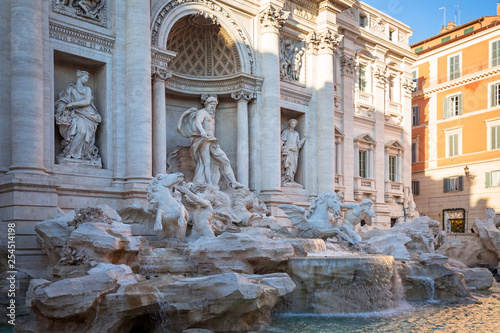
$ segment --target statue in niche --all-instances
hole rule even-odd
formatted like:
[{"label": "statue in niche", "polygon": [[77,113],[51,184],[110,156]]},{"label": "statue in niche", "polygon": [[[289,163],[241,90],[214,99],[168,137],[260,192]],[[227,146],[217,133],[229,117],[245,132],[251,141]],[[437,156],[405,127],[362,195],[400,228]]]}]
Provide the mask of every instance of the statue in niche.
[{"label": "statue in niche", "polygon": [[98,149],[95,145],[95,135],[98,124],[101,122],[101,117],[93,102],[93,97],[90,88],[83,85],[88,81],[90,75],[87,71],[76,70],[76,81],[67,85],[58,95],[55,105],[55,115],[56,123],[59,127],[59,131],[63,139],[61,143],[63,150],[60,154],[58,159],[59,163],[63,162],[68,159],[86,162],[91,165],[101,167],[101,160],[98,154]]},{"label": "statue in niche", "polygon": [[178,122],[177,129],[181,135],[190,139],[190,151],[192,159],[196,162],[195,173],[193,179],[193,183],[198,184],[210,184],[217,188],[221,174],[227,178],[230,186],[236,189],[245,186],[236,181],[229,159],[221,148],[217,139],[214,135],[215,129],[215,113],[218,101],[216,96],[208,96],[204,102],[204,108],[200,109],[194,108],[190,108],[182,114]]},{"label": "statue in niche", "polygon": [[348,209],[345,213],[343,221],[339,228],[343,233],[343,235],[347,235],[347,237],[342,236],[346,241],[352,244],[358,243],[362,238],[354,231],[357,224],[364,220],[367,225],[372,225],[372,218],[376,217],[375,213],[372,209],[373,202],[369,199],[364,199],[360,204],[352,203],[340,203],[340,207],[343,209]]},{"label": "statue in niche", "polygon": [[290,183],[295,183],[294,179],[298,164],[299,151],[303,146],[305,142],[307,135],[307,131],[304,135],[302,139],[300,139],[300,135],[295,129],[298,122],[296,119],[291,119],[288,121],[289,127],[281,132],[281,146],[282,166],[281,164],[282,185]]}]

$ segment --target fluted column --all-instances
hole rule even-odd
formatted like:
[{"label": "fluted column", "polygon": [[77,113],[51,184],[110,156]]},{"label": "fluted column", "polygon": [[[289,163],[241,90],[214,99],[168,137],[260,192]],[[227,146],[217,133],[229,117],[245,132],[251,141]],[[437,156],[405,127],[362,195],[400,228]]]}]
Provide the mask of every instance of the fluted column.
[{"label": "fluted column", "polygon": [[166,80],[171,77],[172,74],[163,69],[156,67],[152,67],[153,87],[153,94],[152,98],[153,102],[152,109],[152,122],[153,138],[152,136],[153,146],[152,150],[153,158],[153,176],[162,173],[166,173],[167,147],[166,118],[166,109],[165,86]]},{"label": "fluted column", "polygon": [[146,182],[151,179],[152,171],[152,123],[151,100],[151,57],[150,38],[146,38],[150,33],[150,12],[149,1],[127,0],[126,25],[126,112],[127,122],[126,126],[127,138],[127,170],[126,177],[128,182]]},{"label": "fluted column", "polygon": [[44,172],[43,153],[43,76],[42,11],[42,0],[18,0],[10,1],[11,41],[11,101],[12,123],[12,164],[9,170],[27,172]]},{"label": "fluted column", "polygon": [[317,118],[318,162],[318,193],[333,192],[335,187],[335,133],[334,126],[335,122],[334,113],[334,70],[333,66],[334,52],[342,40],[342,36],[337,35],[334,31],[328,29],[317,36],[318,57],[318,63],[317,84],[318,89],[317,112]]},{"label": "fluted column", "polygon": [[248,111],[248,102],[254,98],[254,94],[245,90],[241,90],[231,94],[231,97],[237,101],[237,181],[249,187],[249,134]]},{"label": "fluted column", "polygon": [[262,162],[261,185],[262,192],[273,193],[280,193],[281,189],[281,158],[280,135],[280,83],[279,60],[279,33],[284,25],[289,13],[281,11],[281,9],[270,6],[261,13],[261,72],[264,79],[262,89],[262,106],[261,135],[262,141],[261,150]]}]

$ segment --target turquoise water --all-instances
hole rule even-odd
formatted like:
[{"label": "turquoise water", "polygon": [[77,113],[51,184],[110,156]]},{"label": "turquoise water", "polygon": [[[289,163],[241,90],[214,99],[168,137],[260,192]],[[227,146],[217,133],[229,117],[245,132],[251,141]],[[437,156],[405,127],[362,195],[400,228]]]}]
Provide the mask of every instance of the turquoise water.
[{"label": "turquoise water", "polygon": [[500,300],[494,297],[480,298],[481,304],[461,305],[452,305],[440,303],[412,303],[398,309],[385,312],[361,314],[307,315],[286,314],[274,316],[272,326],[262,332],[269,333],[331,333],[338,332],[342,333],[367,332],[448,332],[463,333],[467,332],[482,333],[500,333]]}]

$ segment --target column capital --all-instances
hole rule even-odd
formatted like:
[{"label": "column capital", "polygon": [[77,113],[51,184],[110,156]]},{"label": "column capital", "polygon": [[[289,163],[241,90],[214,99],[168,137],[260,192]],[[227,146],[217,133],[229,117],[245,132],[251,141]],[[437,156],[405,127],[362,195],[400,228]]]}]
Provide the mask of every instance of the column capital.
[{"label": "column capital", "polygon": [[417,86],[417,83],[412,80],[406,79],[405,79],[402,84],[406,94],[410,96],[412,95],[412,94],[415,90]]},{"label": "column capital", "polygon": [[331,29],[328,29],[320,33],[315,31],[310,32],[307,38],[308,48],[313,50],[315,52],[319,51],[322,53],[329,53],[333,54],[339,46],[344,36],[339,34]]},{"label": "column capital", "polygon": [[275,6],[271,5],[263,10],[260,14],[260,18],[262,29],[262,33],[279,33],[283,28],[288,17],[291,12],[284,11],[280,8],[276,8]]},{"label": "column capital", "polygon": [[374,72],[374,76],[377,81],[377,86],[384,88],[388,80],[387,76],[387,72],[386,69],[376,68]]},{"label": "column capital", "polygon": [[167,80],[172,76],[172,72],[164,68],[156,66],[152,66],[151,71],[151,73],[153,81],[161,81],[165,82]]},{"label": "column capital", "polygon": [[358,64],[355,59],[355,58],[344,54],[341,58],[341,62],[344,76],[345,75],[351,76],[355,76],[354,75],[358,66]]},{"label": "column capital", "polygon": [[244,89],[241,89],[241,90],[231,93],[231,98],[232,98],[238,102],[243,102],[243,101],[248,103],[250,101],[255,98],[255,93],[249,91]]}]

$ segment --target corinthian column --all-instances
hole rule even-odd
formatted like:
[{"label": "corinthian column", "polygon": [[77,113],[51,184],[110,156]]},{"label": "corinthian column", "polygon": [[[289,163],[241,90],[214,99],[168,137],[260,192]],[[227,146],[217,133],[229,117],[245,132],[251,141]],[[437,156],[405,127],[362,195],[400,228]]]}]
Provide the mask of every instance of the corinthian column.
[{"label": "corinthian column", "polygon": [[157,67],[152,67],[153,87],[152,123],[153,137],[152,136],[153,145],[152,151],[153,157],[153,176],[162,173],[166,173],[167,144],[166,123],[166,110],[165,87],[166,80],[171,77],[172,74],[161,68]]},{"label": "corinthian column", "polygon": [[318,57],[317,88],[318,86],[317,109],[317,139],[318,155],[317,159],[318,167],[318,194],[329,192],[333,192],[335,187],[335,134],[334,125],[335,121],[334,116],[334,70],[333,66],[334,56],[334,52],[342,40],[342,36],[337,35],[334,31],[327,29],[317,37]]},{"label": "corinthian column", "polygon": [[270,6],[261,13],[261,72],[264,79],[262,87],[262,96],[261,143],[261,156],[262,160],[261,185],[262,192],[273,193],[280,193],[281,189],[281,158],[280,135],[280,82],[279,59],[279,32],[283,27],[289,14],[274,6]]},{"label": "corinthian column", "polygon": [[127,139],[126,145],[127,149],[127,168],[126,177],[128,182],[147,182],[151,179],[152,169],[152,124],[151,101],[151,57],[150,38],[146,38],[150,33],[150,12],[149,1],[127,0],[126,23],[126,115],[127,121],[126,125]]},{"label": "corinthian column", "polygon": [[254,98],[254,94],[244,90],[239,91],[231,94],[231,97],[237,101],[237,181],[247,186],[249,185],[249,134],[248,111],[248,102]]},{"label": "corinthian column", "polygon": [[43,155],[43,78],[42,11],[42,0],[18,0],[10,1],[11,41],[11,100],[12,122],[12,164],[9,170],[27,172],[44,172]]}]

